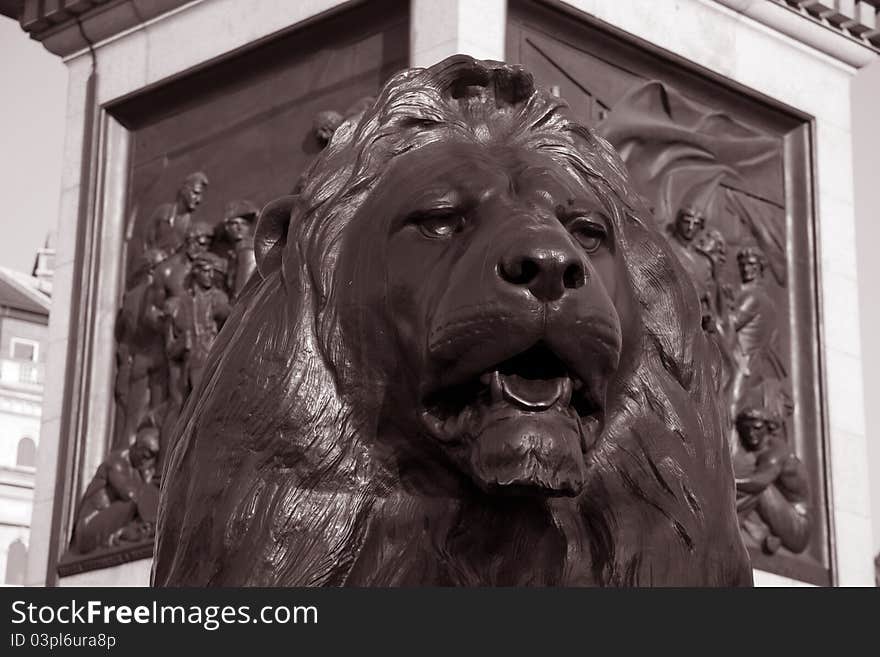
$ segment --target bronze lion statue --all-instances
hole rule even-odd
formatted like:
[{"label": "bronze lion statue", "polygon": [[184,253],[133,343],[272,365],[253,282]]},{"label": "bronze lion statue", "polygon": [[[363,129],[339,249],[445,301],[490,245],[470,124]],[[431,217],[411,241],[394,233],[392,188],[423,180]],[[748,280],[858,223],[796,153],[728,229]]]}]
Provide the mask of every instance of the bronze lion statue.
[{"label": "bronze lion statue", "polygon": [[521,67],[455,56],[427,69],[411,69],[394,75],[364,114],[343,124],[298,184],[296,195],[270,204],[262,213],[256,235],[257,269],[212,349],[204,374],[178,422],[163,485],[153,583],[170,586],[749,585],[752,571],[738,529],[726,420],[716,396],[717,351],[701,330],[700,300],[630,184],[620,159],[606,142],[569,117],[564,101],[537,87]]}]

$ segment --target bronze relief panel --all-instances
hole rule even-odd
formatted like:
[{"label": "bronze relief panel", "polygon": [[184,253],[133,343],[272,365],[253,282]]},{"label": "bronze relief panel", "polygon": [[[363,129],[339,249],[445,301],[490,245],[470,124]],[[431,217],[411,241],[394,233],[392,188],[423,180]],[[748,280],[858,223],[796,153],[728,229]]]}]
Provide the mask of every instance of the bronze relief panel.
[{"label": "bronze relief panel", "polygon": [[381,7],[353,8],[143,93],[110,107],[110,113],[130,131],[131,152],[123,265],[125,280],[116,321],[113,435],[107,437],[108,455],[95,472],[82,475],[89,484],[73,512],[70,544],[58,567],[62,576],[152,555],[158,497],[169,436],[191,392],[200,381],[209,350],[255,268],[254,229],[260,210],[271,199],[290,192],[313,157],[324,148],[335,127],[362,110],[365,102],[391,73],[406,66],[408,55],[408,18],[402,2],[384,2]]}]

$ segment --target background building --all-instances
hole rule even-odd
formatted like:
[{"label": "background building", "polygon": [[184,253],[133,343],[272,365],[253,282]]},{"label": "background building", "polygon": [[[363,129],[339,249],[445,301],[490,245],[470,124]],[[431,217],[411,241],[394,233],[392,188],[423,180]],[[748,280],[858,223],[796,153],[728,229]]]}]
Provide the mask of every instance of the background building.
[{"label": "background building", "polygon": [[0,267],[0,571],[3,575],[2,584],[23,584],[25,576],[39,439],[48,335],[52,265],[52,251],[45,248],[38,256],[35,270],[39,275],[33,276]]},{"label": "background building", "polygon": [[[873,0],[614,0],[431,0],[393,1],[121,0],[49,3],[23,0],[0,2],[0,9],[67,64],[70,77],[52,317],[49,329],[53,372],[45,405],[27,584],[146,583],[150,541],[72,556],[69,549],[79,500],[109,452],[124,447],[144,421],[168,421],[165,362],[151,356],[129,371],[132,341],[119,331],[129,310],[140,306],[156,244],[150,226],[183,214],[220,226],[228,202],[247,199],[259,205],[288,192],[338,120],[351,113],[399,67],[428,65],[457,52],[522,64],[621,148],[630,129],[642,138],[659,117],[682,149],[699,147],[706,156],[699,166],[682,166],[688,183],[670,197],[648,171],[636,172],[658,215],[670,222],[686,205],[706,215],[706,224],[721,231],[730,251],[723,284],[740,288],[736,254],[757,246],[767,259],[766,291],[779,316],[774,354],[777,371],[757,385],[755,403],[777,418],[792,453],[802,464],[810,526],[803,543],[766,535],[766,523],[755,517],[752,554],[759,584],[871,584],[874,578],[861,341],[858,320],[857,214],[863,212],[855,187],[854,147],[877,132],[852,106],[852,84],[859,71],[878,60],[877,2]],[[210,181],[197,208],[178,204],[188,175],[203,170]],[[632,168],[651,155],[630,149]]]}]

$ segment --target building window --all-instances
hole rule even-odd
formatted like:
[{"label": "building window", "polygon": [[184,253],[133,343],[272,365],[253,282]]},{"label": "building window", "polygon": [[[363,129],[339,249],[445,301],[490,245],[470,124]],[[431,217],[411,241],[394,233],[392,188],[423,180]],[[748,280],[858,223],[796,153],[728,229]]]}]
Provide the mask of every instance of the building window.
[{"label": "building window", "polygon": [[10,347],[11,357],[16,360],[36,362],[38,357],[38,345],[37,341],[20,338],[12,338]]},{"label": "building window", "polygon": [[7,552],[7,557],[5,579],[5,584],[10,585],[23,585],[26,567],[27,555],[27,548],[21,539],[16,539],[10,545]]},{"label": "building window", "polygon": [[35,467],[36,457],[36,446],[34,441],[29,437],[24,437],[18,442],[16,461],[16,465],[22,467]]}]

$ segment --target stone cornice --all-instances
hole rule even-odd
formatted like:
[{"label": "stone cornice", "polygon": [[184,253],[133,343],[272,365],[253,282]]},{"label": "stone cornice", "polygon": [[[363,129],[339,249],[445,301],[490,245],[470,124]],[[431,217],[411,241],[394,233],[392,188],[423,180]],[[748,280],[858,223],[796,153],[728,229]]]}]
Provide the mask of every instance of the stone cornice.
[{"label": "stone cornice", "polygon": [[[861,67],[874,60],[880,52],[880,0],[715,0],[724,6],[764,24],[852,66]],[[66,57],[183,5],[203,0],[22,0],[19,20],[22,28],[54,54]]]},{"label": "stone cornice", "polygon": [[877,0],[779,0],[713,0],[726,7],[855,68],[861,68],[876,60],[880,52],[880,33],[877,29]]},{"label": "stone cornice", "polygon": [[24,0],[19,21],[22,27],[32,38],[41,42],[47,50],[62,57],[67,57],[92,45],[144,23],[160,15],[195,0]]}]

